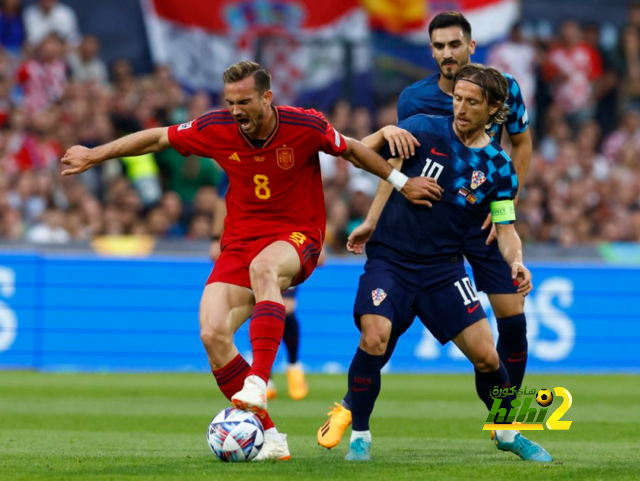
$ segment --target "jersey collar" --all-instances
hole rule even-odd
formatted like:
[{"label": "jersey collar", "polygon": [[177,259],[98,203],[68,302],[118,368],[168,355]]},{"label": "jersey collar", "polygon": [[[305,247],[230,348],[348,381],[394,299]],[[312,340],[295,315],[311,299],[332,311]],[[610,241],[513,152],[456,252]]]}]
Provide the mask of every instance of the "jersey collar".
[{"label": "jersey collar", "polygon": [[[279,110],[275,107],[271,106],[276,119],[276,123],[272,131],[267,138],[264,143],[260,148],[264,149],[268,147],[273,140],[277,134],[279,130],[280,124]],[[251,141],[242,130],[238,125],[238,131],[247,144],[250,148],[254,149],[256,148]]]}]

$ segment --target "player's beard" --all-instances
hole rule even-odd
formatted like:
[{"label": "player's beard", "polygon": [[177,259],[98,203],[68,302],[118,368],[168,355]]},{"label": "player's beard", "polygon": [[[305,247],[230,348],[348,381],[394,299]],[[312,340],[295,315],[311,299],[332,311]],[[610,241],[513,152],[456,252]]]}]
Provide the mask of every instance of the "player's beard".
[{"label": "player's beard", "polygon": [[[458,64],[458,62],[453,61],[455,62],[447,61],[449,62],[444,62],[440,64],[440,72],[442,76],[449,80],[453,79],[460,66]],[[455,66],[459,67],[457,68],[450,70],[446,70],[444,69],[448,66]]]},{"label": "player's beard", "polygon": [[[452,80],[455,76],[458,71],[465,65],[469,63],[469,61],[459,61],[449,59],[440,63],[439,68],[441,75],[447,79]],[[448,65],[455,66],[456,68],[449,71],[445,71],[445,67]]]}]

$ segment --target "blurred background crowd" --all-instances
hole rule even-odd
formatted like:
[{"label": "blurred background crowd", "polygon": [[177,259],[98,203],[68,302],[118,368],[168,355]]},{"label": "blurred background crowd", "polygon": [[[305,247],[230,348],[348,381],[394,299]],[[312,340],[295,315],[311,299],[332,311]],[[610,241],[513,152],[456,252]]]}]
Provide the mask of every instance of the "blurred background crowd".
[{"label": "blurred background crowd", "polygon": [[[86,34],[74,10],[58,0],[0,0],[0,239],[41,243],[87,241],[98,235],[143,235],[199,241],[209,240],[219,200],[218,188],[222,172],[213,160],[195,157],[182,158],[174,149],[141,158],[112,160],[78,177],[61,177],[59,160],[68,147],[78,144],[92,147],[141,129],[185,122],[221,105],[218,96],[204,90],[184,89],[166,65],[140,74],[126,57],[104,62],[98,37]],[[529,109],[534,148],[530,174],[518,206],[518,230],[524,242],[547,242],[567,246],[613,241],[640,241],[640,3],[629,3],[626,27],[601,33],[601,24],[565,19],[544,36],[520,23],[514,25],[508,38],[490,48],[485,61],[518,79]],[[328,216],[328,250],[342,255],[348,234],[366,215],[378,181],[341,159],[324,156],[322,160]],[[396,120],[395,97],[389,96],[371,105],[356,105],[348,97],[339,99],[323,112],[339,132],[359,139]]]}]

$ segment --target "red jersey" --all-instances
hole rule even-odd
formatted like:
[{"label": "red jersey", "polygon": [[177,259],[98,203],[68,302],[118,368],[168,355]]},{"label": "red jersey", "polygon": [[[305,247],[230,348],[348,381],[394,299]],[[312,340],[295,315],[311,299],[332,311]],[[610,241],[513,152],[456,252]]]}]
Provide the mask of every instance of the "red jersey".
[{"label": "red jersey", "polygon": [[226,196],[227,215],[225,225],[223,244],[230,244],[239,240],[247,240],[284,233],[319,229],[324,240],[326,220],[323,190],[318,153],[322,151],[333,156],[341,156],[347,149],[346,141],[326,120],[320,112],[287,106],[273,107],[277,125],[261,147],[255,147],[242,131],[228,110],[212,111],[191,122],[170,127],[168,136],[171,144],[182,156],[194,155],[212,158],[217,161],[229,177],[229,186]]}]

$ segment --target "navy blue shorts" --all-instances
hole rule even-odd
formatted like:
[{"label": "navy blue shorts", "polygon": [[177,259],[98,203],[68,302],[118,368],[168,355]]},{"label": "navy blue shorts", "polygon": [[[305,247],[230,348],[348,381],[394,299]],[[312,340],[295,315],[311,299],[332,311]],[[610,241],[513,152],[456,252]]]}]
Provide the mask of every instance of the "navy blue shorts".
[{"label": "navy blue shorts", "polygon": [[368,260],[365,265],[365,272],[361,275],[354,310],[354,319],[359,329],[361,316],[369,314],[384,316],[392,322],[392,333],[400,335],[408,329],[416,316],[441,344],[445,344],[469,326],[486,317],[464,267],[462,257],[428,265],[376,258]]},{"label": "navy blue shorts", "polygon": [[482,230],[480,225],[470,227],[465,239],[465,243],[463,249],[463,254],[471,266],[476,287],[478,291],[482,291],[488,294],[513,294],[517,293],[517,288],[511,276],[511,269],[504,259],[499,250],[497,240],[494,240],[490,245],[486,246],[486,241],[490,232],[489,229]]}]

